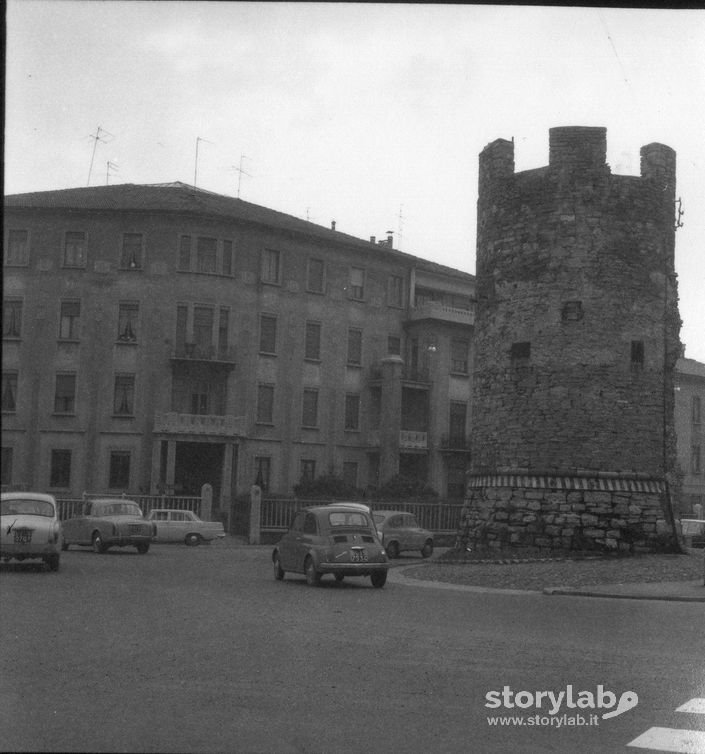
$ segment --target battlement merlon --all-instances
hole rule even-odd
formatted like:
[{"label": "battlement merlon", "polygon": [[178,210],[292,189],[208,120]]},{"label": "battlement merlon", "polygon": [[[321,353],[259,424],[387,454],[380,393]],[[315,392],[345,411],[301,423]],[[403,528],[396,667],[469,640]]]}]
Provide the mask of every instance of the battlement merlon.
[{"label": "battlement merlon", "polygon": [[648,181],[652,181],[657,195],[660,195],[661,199],[667,201],[670,209],[675,201],[676,181],[676,152],[668,146],[658,143],[651,143],[642,147],[640,151],[640,167],[641,177]]}]

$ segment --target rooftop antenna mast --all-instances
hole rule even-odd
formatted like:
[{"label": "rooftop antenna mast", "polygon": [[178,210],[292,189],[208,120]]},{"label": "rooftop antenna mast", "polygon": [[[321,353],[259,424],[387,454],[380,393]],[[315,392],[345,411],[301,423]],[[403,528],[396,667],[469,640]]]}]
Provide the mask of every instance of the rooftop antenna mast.
[{"label": "rooftop antenna mast", "polygon": [[106,177],[106,185],[109,185],[109,179],[111,171],[118,172],[119,169],[117,164],[107,160]]},{"label": "rooftop antenna mast", "polygon": [[249,177],[253,177],[251,175],[243,170],[243,160],[248,159],[245,155],[241,155],[240,160],[239,167],[232,166],[233,169],[238,173],[238,177],[237,198],[240,199],[241,179],[243,174]]},{"label": "rooftop antenna mast", "polygon": [[197,185],[198,159],[199,143],[202,141],[209,144],[213,144],[213,143],[199,136],[196,140],[195,166],[194,173],[194,187],[198,186]]},{"label": "rooftop antenna mast", "polygon": [[87,182],[87,186],[89,186],[91,177],[93,164],[97,145],[98,142],[108,143],[107,141],[103,136],[113,137],[110,133],[98,126],[95,134],[91,134],[89,138],[93,139],[94,143],[92,153]]},{"label": "rooftop antenna mast", "polygon": [[402,248],[403,223],[403,204],[400,204],[398,219],[399,220],[398,225],[398,248]]}]

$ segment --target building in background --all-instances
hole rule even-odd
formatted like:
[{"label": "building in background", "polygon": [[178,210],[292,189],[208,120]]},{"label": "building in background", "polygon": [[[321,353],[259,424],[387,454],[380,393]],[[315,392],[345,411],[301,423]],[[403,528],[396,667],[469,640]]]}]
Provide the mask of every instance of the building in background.
[{"label": "building in background", "polygon": [[680,512],[684,518],[694,518],[696,504],[705,507],[705,364],[691,359],[682,358],[677,361],[675,404],[675,416],[679,467],[682,475]]},{"label": "building in background", "polygon": [[360,489],[374,488],[397,474],[416,477],[445,497],[463,497],[470,419],[474,276],[394,250],[392,238],[363,240],[243,201],[178,183],[155,185],[115,185],[24,194],[5,197],[2,407],[2,484],[21,485],[68,497],[91,491],[197,494],[205,482],[213,486],[215,504],[223,506],[257,481],[270,493],[289,494],[300,480],[333,473]]}]

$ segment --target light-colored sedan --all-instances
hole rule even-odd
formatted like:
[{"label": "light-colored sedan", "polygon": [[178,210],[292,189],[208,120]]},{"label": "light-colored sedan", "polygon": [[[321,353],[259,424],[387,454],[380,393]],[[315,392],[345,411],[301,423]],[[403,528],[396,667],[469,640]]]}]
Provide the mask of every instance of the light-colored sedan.
[{"label": "light-colored sedan", "polygon": [[42,559],[52,572],[59,569],[62,540],[62,527],[59,519],[56,500],[53,496],[41,493],[23,492],[2,493],[0,505],[0,558],[6,562],[12,559],[23,561],[27,559]]},{"label": "light-colored sedan", "polygon": [[209,522],[201,520],[195,513],[189,510],[167,509],[152,509],[148,515],[148,521],[152,522],[156,529],[154,541],[158,543],[177,542],[182,542],[189,546],[193,546],[225,537],[224,525],[219,522]]},{"label": "light-colored sedan", "polygon": [[153,526],[143,518],[142,511],[135,501],[119,498],[89,499],[84,502],[81,515],[63,522],[63,549],[67,550],[70,545],[91,546],[96,553],[104,553],[111,547],[135,546],[139,554],[146,554],[149,550],[153,535]]},{"label": "light-colored sedan", "polygon": [[419,551],[424,558],[430,557],[433,553],[433,532],[420,527],[414,515],[410,513],[391,510],[375,510],[373,516],[377,530],[390,560],[397,558],[402,551]]}]

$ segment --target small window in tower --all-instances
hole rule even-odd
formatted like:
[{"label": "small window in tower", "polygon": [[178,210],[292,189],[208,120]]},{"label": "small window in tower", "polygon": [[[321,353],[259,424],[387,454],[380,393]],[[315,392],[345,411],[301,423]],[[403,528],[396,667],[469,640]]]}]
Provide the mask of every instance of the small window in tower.
[{"label": "small window in tower", "polygon": [[631,341],[631,367],[637,369],[644,367],[644,345],[643,341]]},{"label": "small window in tower", "polygon": [[582,301],[565,301],[561,311],[561,317],[563,322],[576,322],[582,320],[583,316],[583,312]]},{"label": "small window in tower", "polygon": [[510,354],[512,362],[519,364],[528,362],[531,354],[531,342],[514,342],[511,347]]}]

